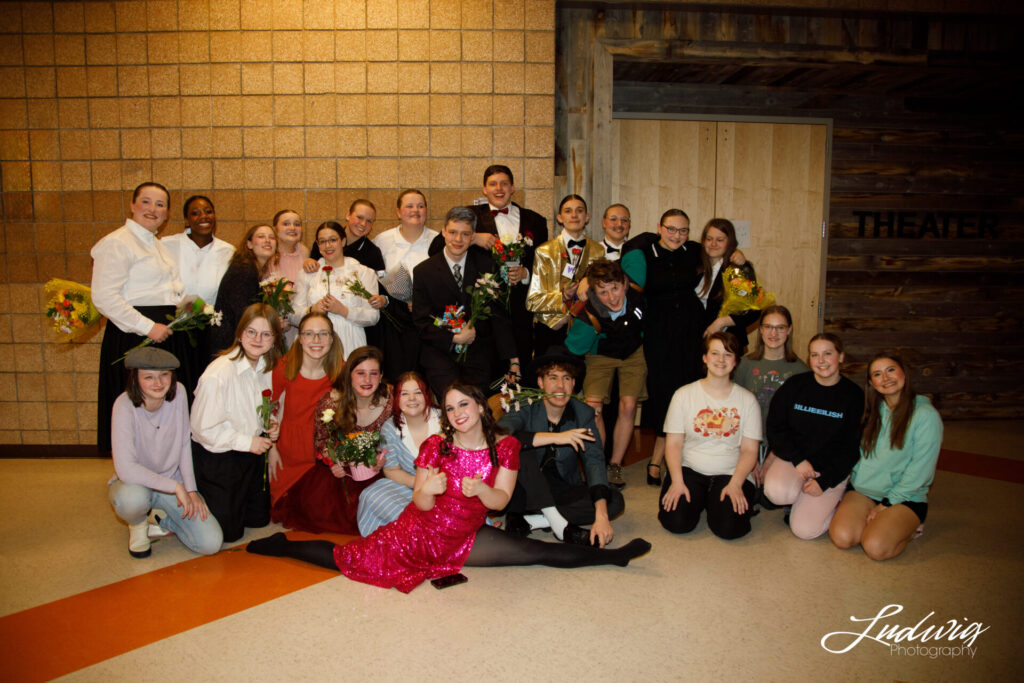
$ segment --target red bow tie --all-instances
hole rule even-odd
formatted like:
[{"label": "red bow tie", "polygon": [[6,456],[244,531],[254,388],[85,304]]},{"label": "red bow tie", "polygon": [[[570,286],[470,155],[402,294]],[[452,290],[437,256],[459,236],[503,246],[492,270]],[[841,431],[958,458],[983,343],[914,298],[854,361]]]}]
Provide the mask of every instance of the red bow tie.
[{"label": "red bow tie", "polygon": [[490,212],[493,218],[499,214],[509,214],[509,208],[507,207],[500,209],[491,209]]}]

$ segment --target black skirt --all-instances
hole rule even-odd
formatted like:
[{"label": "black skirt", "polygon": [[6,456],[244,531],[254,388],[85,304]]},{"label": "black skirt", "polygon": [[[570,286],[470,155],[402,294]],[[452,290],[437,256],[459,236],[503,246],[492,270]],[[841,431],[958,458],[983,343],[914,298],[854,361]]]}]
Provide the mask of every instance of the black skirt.
[{"label": "black skirt", "polygon": [[[126,352],[144,341],[146,337],[123,331],[108,319],[101,346],[98,383],[97,446],[100,452],[106,453],[111,451],[111,418],[114,401],[125,390],[127,374],[123,361],[119,360]],[[175,355],[181,364],[176,372],[177,378],[188,390],[188,399],[191,406],[192,392],[198,379],[194,366],[194,354],[186,333],[179,332],[171,335],[163,343],[153,343],[152,346],[166,350]],[[169,323],[167,316],[175,313],[175,306],[137,306],[135,310],[153,321],[163,324]]]}]

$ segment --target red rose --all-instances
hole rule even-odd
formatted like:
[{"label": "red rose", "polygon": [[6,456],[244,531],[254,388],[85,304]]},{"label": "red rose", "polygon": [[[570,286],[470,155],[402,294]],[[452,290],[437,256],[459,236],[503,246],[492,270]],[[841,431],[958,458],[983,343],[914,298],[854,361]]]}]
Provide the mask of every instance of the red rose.
[{"label": "red rose", "polygon": [[326,265],[321,268],[324,272],[329,274],[333,269],[333,267],[328,265]]},{"label": "red rose", "polygon": [[262,395],[264,398],[268,398],[272,397],[272,391],[269,389],[267,389],[262,391]]}]

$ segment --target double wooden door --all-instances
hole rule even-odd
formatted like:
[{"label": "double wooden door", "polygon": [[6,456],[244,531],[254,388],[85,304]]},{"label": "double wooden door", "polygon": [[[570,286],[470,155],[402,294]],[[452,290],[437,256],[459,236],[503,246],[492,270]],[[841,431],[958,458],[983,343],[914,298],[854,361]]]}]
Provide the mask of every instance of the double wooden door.
[{"label": "double wooden door", "polygon": [[[776,302],[787,306],[794,315],[794,349],[805,358],[808,340],[820,329],[820,299],[824,290],[822,278],[825,248],[823,230],[828,152],[828,125],[820,124],[763,123],[634,119],[613,119],[612,199],[630,208],[633,235],[643,231],[656,231],[660,215],[669,208],[682,208],[691,218],[691,240],[699,241],[704,224],[713,217],[727,218],[740,225],[749,225],[749,239],[741,241],[741,249],[755,267],[759,282],[776,296]],[[596,216],[604,208],[593,207]]]}]

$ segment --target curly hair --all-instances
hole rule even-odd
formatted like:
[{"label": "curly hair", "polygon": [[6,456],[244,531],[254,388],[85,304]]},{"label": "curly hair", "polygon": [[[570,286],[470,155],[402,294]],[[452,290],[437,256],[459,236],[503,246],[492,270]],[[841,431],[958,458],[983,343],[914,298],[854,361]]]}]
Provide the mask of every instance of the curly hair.
[{"label": "curly hair", "polygon": [[[498,462],[496,446],[498,436],[507,435],[508,431],[497,423],[487,403],[486,397],[477,385],[461,380],[454,380],[443,392],[443,401],[446,401],[448,395],[453,391],[459,392],[472,399],[481,409],[481,425],[488,448],[489,457],[493,467],[498,467]],[[448,419],[446,403],[443,403],[441,413],[441,426],[444,437],[440,450],[441,454],[446,457],[454,456],[452,449],[454,442],[455,430]]]}]

